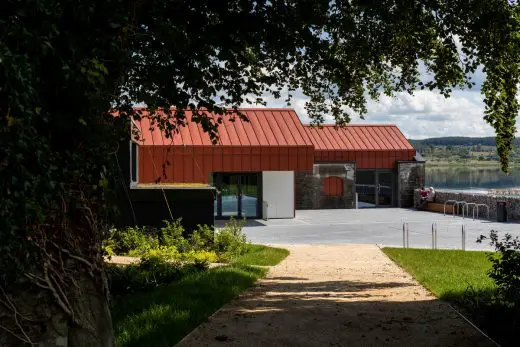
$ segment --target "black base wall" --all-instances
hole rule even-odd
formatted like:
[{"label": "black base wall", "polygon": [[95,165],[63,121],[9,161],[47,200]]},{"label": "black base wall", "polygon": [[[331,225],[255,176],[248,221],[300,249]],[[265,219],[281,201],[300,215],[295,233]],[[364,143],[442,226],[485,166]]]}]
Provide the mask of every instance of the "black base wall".
[{"label": "black base wall", "polygon": [[[182,224],[187,231],[191,231],[197,228],[197,225],[214,225],[214,191],[212,188],[204,189],[165,189],[164,192],[160,189],[128,189],[131,205],[127,198],[120,196],[120,210],[119,227],[136,225],[145,226],[160,227],[164,225],[164,220],[171,220],[172,214],[174,220],[182,217]],[[165,195],[168,202],[167,204],[165,200]],[[169,210],[168,205],[171,211],[171,215]]]},{"label": "black base wall", "polygon": [[[162,189],[130,189],[130,161],[129,142],[122,142],[119,147],[118,160],[114,162],[116,175],[114,182],[116,204],[118,208],[118,218],[114,221],[118,227],[133,226],[145,226],[160,227],[164,225],[164,220],[171,220],[172,214],[174,220],[182,217],[182,224],[187,231],[195,230],[198,224],[214,225],[214,197],[216,193],[214,187],[202,188],[188,188],[164,189],[164,194]],[[168,208],[168,203],[171,211],[171,216]]]}]

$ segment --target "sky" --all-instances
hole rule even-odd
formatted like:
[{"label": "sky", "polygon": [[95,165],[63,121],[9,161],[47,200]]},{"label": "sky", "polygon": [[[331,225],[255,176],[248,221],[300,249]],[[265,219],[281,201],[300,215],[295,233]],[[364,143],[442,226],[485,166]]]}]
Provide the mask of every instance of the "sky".
[{"label": "sky", "polygon": [[[356,116],[352,117],[352,123],[397,124],[407,138],[416,139],[450,136],[466,136],[471,137],[494,136],[494,129],[483,120],[484,108],[483,97],[480,92],[480,87],[486,76],[480,71],[473,76],[473,80],[476,84],[472,89],[460,90],[455,90],[450,98],[446,98],[436,91],[418,90],[412,95],[405,92],[399,93],[394,97],[381,96],[378,102],[368,100],[368,112],[363,120]],[[304,106],[307,99],[302,93],[297,91],[294,95],[291,106],[305,123],[309,122]],[[267,95],[265,99],[267,103],[266,107],[286,107],[283,97],[277,100]],[[328,123],[333,123],[332,117],[326,117]],[[520,128],[520,122],[517,120],[517,128]],[[517,130],[517,136],[520,136],[520,131]]]}]

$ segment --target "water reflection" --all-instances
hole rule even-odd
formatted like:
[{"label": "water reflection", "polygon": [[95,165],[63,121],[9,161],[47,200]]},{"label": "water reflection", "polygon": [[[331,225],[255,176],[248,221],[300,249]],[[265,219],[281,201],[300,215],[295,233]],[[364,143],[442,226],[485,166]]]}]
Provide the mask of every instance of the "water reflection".
[{"label": "water reflection", "polygon": [[516,188],[520,187],[520,168],[513,168],[510,176],[505,175],[497,168],[481,168],[459,167],[430,167],[426,166],[426,185],[437,188],[463,190],[480,190],[506,188]]}]

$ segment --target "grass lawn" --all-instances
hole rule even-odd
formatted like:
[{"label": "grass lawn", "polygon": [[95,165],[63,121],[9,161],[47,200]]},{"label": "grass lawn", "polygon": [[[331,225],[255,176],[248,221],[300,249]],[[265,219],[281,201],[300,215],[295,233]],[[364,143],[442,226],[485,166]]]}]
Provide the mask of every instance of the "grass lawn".
[{"label": "grass lawn", "polygon": [[113,301],[112,312],[117,346],[172,346],[197,326],[204,321],[221,306],[236,297],[266,273],[266,269],[254,265],[275,265],[282,260],[290,253],[286,250],[254,245],[250,252],[241,257],[231,265],[212,269],[199,273],[193,274],[171,284],[147,293],[140,293],[117,298]]},{"label": "grass lawn", "polygon": [[494,287],[493,281],[488,277],[487,272],[491,267],[491,264],[487,258],[487,252],[452,250],[410,249],[396,248],[384,248],[383,251],[395,262],[406,270],[417,280],[434,294],[441,299],[453,302],[457,302],[462,299],[465,292],[470,288],[481,293],[492,292]]},{"label": "grass lawn", "polygon": [[285,249],[270,247],[259,245],[251,245],[250,250],[235,261],[235,264],[251,265],[264,266],[271,266],[275,265],[279,263],[289,255],[289,251]]},{"label": "grass lawn", "polygon": [[393,248],[384,248],[383,251],[395,262],[407,271],[426,288],[439,298],[451,303],[467,316],[493,339],[503,346],[517,346],[520,327],[518,320],[520,312],[499,303],[490,303],[495,288],[493,282],[486,273],[492,267],[485,252],[450,250],[411,249]]}]

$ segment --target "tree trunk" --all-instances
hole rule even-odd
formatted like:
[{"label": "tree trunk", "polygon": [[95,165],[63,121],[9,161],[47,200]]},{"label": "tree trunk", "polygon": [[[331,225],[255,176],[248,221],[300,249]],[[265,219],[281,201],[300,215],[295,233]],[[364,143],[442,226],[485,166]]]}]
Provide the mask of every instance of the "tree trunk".
[{"label": "tree trunk", "polygon": [[9,300],[16,306],[16,321],[14,311],[0,302],[0,325],[9,329],[10,333],[5,329],[0,329],[0,346],[20,346],[29,341],[40,347],[110,347],[114,345],[114,338],[107,294],[102,284],[102,279],[97,272],[95,277],[79,268],[73,279],[75,284],[74,291],[69,291],[67,299],[74,314],[74,320],[59,306],[51,291],[31,285],[28,281],[9,293]]},{"label": "tree trunk", "polygon": [[80,324],[75,324],[70,327],[68,332],[69,346],[74,347],[111,347],[114,343],[114,339],[111,316],[106,293],[102,293],[102,286],[97,285],[90,275],[84,274],[78,281],[78,285],[80,286],[82,295],[73,303],[71,303],[74,308],[76,318]]}]

